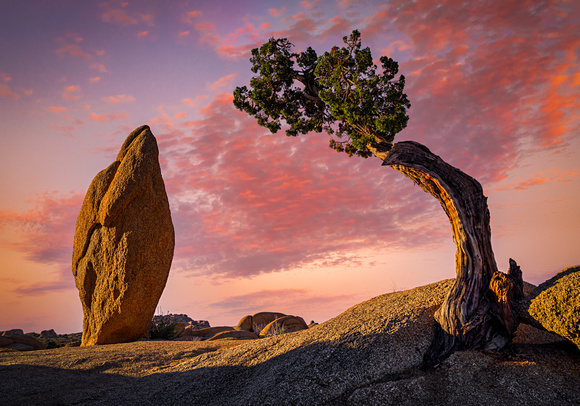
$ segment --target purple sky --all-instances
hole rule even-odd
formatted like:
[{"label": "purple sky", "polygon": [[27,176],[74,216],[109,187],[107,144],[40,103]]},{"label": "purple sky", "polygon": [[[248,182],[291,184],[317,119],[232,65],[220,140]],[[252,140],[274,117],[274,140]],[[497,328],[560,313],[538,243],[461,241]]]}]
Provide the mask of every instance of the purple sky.
[{"label": "purple sky", "polygon": [[300,51],[310,45],[320,53],[342,43],[342,37],[357,28],[376,59],[386,54],[399,61],[411,103],[409,125],[394,141],[416,140],[481,182],[489,199],[495,255],[500,269],[506,269],[510,256],[520,263],[526,280],[538,284],[563,268],[580,263],[577,235],[580,225],[579,133],[580,89],[580,2],[571,1],[227,1],[17,1],[1,2],[0,37],[0,330],[15,328],[36,331],[52,328],[61,333],[82,330],[82,311],[70,266],[75,223],[82,200],[93,177],[113,161],[129,131],[148,123],[160,146],[160,159],[176,231],[176,250],[170,277],[157,311],[180,313],[218,325],[235,325],[243,316],[261,311],[278,311],[322,322],[373,296],[453,277],[455,249],[449,223],[437,201],[374,157],[366,160],[331,151],[326,133],[295,138],[271,134],[232,106],[232,89],[250,82],[249,51],[272,37],[287,37]]}]

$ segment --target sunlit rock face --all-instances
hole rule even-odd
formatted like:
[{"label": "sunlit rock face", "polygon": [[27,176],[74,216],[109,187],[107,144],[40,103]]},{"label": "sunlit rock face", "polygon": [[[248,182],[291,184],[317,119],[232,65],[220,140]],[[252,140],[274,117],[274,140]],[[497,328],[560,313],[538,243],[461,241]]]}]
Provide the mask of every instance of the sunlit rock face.
[{"label": "sunlit rock face", "polygon": [[580,266],[565,269],[549,280],[540,285],[531,295],[531,302],[528,310],[530,315],[539,322],[547,330],[555,333],[571,341],[580,348]]},{"label": "sunlit rock face", "polygon": [[159,153],[156,140],[148,126],[141,126],[131,133],[124,143],[115,161],[107,168],[97,174],[89,187],[77,220],[74,242],[72,268],[82,304],[84,316],[82,346],[133,341],[147,335],[154,312],[167,280],[173,256],[175,238],[168,201],[158,159]]}]

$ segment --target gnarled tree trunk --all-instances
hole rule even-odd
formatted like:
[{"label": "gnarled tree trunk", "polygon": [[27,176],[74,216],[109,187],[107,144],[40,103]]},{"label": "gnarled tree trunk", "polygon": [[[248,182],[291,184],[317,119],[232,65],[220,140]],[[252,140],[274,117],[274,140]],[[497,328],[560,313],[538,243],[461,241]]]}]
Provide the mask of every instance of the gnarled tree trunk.
[{"label": "gnarled tree trunk", "polygon": [[409,141],[396,143],[384,160],[383,165],[388,165],[410,178],[424,190],[439,200],[451,223],[454,241],[456,245],[456,268],[457,278],[447,297],[435,316],[438,326],[436,338],[425,360],[426,365],[436,364],[456,349],[498,349],[503,347],[510,339],[517,326],[517,320],[512,309],[514,301],[521,298],[522,281],[521,273],[515,262],[510,260],[510,272],[506,275],[498,271],[491,244],[490,214],[487,205],[487,199],[479,182],[458,169],[448,164],[424,146],[416,142]]}]

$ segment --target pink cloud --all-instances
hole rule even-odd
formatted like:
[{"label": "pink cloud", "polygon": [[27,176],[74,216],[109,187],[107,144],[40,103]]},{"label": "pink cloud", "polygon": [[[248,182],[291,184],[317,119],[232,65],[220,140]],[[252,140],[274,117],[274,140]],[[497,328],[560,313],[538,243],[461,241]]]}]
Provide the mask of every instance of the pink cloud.
[{"label": "pink cloud", "polygon": [[52,106],[47,109],[51,112],[56,113],[58,113],[57,114],[62,112],[66,112],[67,110],[67,108],[60,106]]},{"label": "pink cloud", "polygon": [[12,90],[8,85],[1,83],[0,84],[0,97],[5,97],[17,100],[20,98],[20,95]]},{"label": "pink cloud", "polygon": [[194,107],[198,106],[201,101],[208,98],[208,96],[204,95],[200,96],[198,96],[194,99],[188,98],[183,99],[183,103],[188,106],[193,107]]},{"label": "pink cloud", "polygon": [[265,23],[256,28],[252,23],[248,22],[243,26],[224,36],[218,34],[214,24],[210,22],[204,22],[193,25],[199,33],[201,42],[208,44],[222,57],[226,59],[237,59],[249,56],[251,50],[267,40],[267,30],[270,26],[270,23]]},{"label": "pink cloud", "polygon": [[65,36],[57,39],[57,42],[61,44],[59,48],[54,51],[58,55],[76,57],[84,59],[91,59],[91,55],[82,49],[81,45],[80,45],[83,39],[80,35],[73,33],[67,33]]},{"label": "pink cloud", "polygon": [[90,78],[89,81],[91,83],[96,83],[100,81],[102,79],[99,77],[92,77],[94,78]]},{"label": "pink cloud", "polygon": [[128,15],[126,10],[120,9],[113,9],[102,13],[101,17],[103,22],[120,24],[121,25],[133,25],[138,23],[137,19]]},{"label": "pink cloud", "polygon": [[128,103],[132,102],[136,100],[134,96],[129,95],[121,94],[116,96],[111,96],[101,99],[104,101],[110,103]]},{"label": "pink cloud", "polygon": [[81,89],[80,86],[76,85],[72,85],[65,87],[63,91],[62,96],[65,100],[76,100],[80,98],[79,91],[80,93]]},{"label": "pink cloud", "polygon": [[370,16],[363,18],[363,27],[361,27],[361,33],[364,39],[365,38],[378,36],[383,34],[389,30],[389,26],[386,22],[391,20],[391,16],[387,10],[380,9],[380,10],[376,12]]},{"label": "pink cloud", "polygon": [[282,7],[280,10],[273,8],[268,9],[269,14],[275,17],[280,17],[285,13],[286,7]]},{"label": "pink cloud", "polygon": [[[408,128],[400,135],[399,139],[411,138],[430,146],[437,146],[441,154],[452,163],[484,182],[501,180],[511,168],[516,167],[522,154],[541,148],[555,148],[579,128],[576,114],[579,104],[579,93],[574,87],[574,71],[577,71],[579,43],[572,27],[572,20],[561,20],[558,27],[543,23],[555,18],[559,11],[549,3],[542,4],[538,10],[533,9],[532,4],[511,1],[490,3],[484,7],[472,2],[455,2],[455,7],[438,7],[430,1],[408,2],[389,3],[388,14],[397,16],[394,23],[399,32],[407,36],[412,51],[416,58],[401,63],[401,72],[407,77],[407,87],[412,106]],[[558,72],[565,72],[563,78]],[[465,15],[473,16],[466,20]],[[563,51],[567,58],[561,57]]]},{"label": "pink cloud", "polygon": [[107,73],[108,71],[104,64],[96,63],[94,63],[90,65],[91,70],[92,69],[94,69],[102,73]]},{"label": "pink cloud", "polygon": [[12,249],[24,253],[28,260],[47,265],[56,265],[59,270],[55,280],[48,282],[33,282],[28,285],[15,287],[14,292],[25,295],[32,294],[41,294],[50,291],[74,288],[74,280],[71,269],[72,245],[76,221],[84,196],[80,194],[61,195],[55,192],[41,194],[32,202],[33,208],[27,212],[18,213],[4,210],[0,210],[0,228],[10,227],[17,236],[9,244]]},{"label": "pink cloud", "polygon": [[129,2],[109,1],[99,4],[104,10],[101,16],[101,20],[106,23],[111,23],[123,26],[134,25],[142,23],[152,26],[154,25],[154,16],[151,14],[144,13],[137,11],[129,10]]},{"label": "pink cloud", "polygon": [[536,186],[544,184],[548,182],[555,182],[568,183],[574,178],[579,176],[577,172],[570,172],[555,168],[546,172],[542,172],[536,175],[529,179],[520,182],[499,187],[495,189],[499,191],[510,190],[516,190],[520,191],[525,190],[533,186]]},{"label": "pink cloud", "polygon": [[225,87],[230,86],[231,88],[231,84],[233,80],[237,75],[237,73],[232,74],[228,75],[222,77],[216,81],[212,83],[208,84],[208,88],[212,91],[215,91],[224,90]]},{"label": "pink cloud", "polygon": [[105,122],[109,122],[115,120],[124,119],[128,117],[126,113],[117,113],[105,114],[99,115],[95,113],[91,113],[89,116],[90,119],[94,121]]},{"label": "pink cloud", "polygon": [[65,55],[87,59],[88,59],[92,58],[90,54],[83,52],[79,45],[66,45],[54,51],[58,54],[61,55]]},{"label": "pink cloud", "polygon": [[[406,239],[404,230],[431,213],[433,206],[424,207],[416,201],[429,198],[391,169],[380,166],[379,160],[354,160],[333,152],[327,146],[327,137],[320,135],[297,140],[281,135],[268,135],[250,119],[233,108],[231,94],[222,94],[207,106],[198,110],[203,119],[169,127],[165,130],[153,129],[158,137],[166,186],[170,197],[177,238],[175,266],[194,273],[241,277],[307,266],[325,266],[366,265],[367,259],[352,254],[355,250],[436,244],[446,223],[427,223],[419,238],[415,234],[412,241]],[[376,182],[380,177],[389,187]]]},{"label": "pink cloud", "polygon": [[196,18],[202,16],[202,11],[193,10],[188,12],[187,12],[182,15],[182,21],[188,24],[195,24]]}]

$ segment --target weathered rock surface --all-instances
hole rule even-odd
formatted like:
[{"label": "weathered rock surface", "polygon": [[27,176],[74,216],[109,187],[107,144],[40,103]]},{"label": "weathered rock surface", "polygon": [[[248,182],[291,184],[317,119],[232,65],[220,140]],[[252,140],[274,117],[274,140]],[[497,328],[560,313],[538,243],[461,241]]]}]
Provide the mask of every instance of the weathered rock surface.
[{"label": "weathered rock surface", "polygon": [[243,317],[235,328],[235,329],[239,330],[252,331],[253,327],[253,316],[248,315],[248,316]]},{"label": "weathered rock surface", "polygon": [[0,347],[2,347],[7,346],[13,343],[14,341],[10,338],[6,336],[0,336]]},{"label": "weathered rock surface", "polygon": [[530,305],[528,309],[529,314],[543,326],[546,330],[551,331],[569,340],[575,344],[580,348],[580,266],[565,269],[549,280],[543,283],[535,290],[530,295]]},{"label": "weathered rock surface", "polygon": [[241,339],[246,340],[259,338],[259,336],[253,332],[242,330],[227,330],[229,331],[224,331],[216,334],[208,339],[208,341],[211,341],[227,339]]},{"label": "weathered rock surface", "polygon": [[199,329],[187,328],[181,333],[180,337],[198,337],[202,339],[207,339],[212,337],[219,333],[227,331],[234,331],[234,327],[222,326],[217,326],[215,327],[211,327]]},{"label": "weathered rock surface", "polygon": [[[525,331],[516,331],[518,342],[511,344],[501,352],[468,351],[455,353],[435,369],[425,370],[418,368],[433,336],[434,327],[433,314],[445,297],[453,281],[444,281],[416,289],[381,296],[355,306],[334,319],[309,329],[288,335],[244,342],[223,340],[194,342],[150,341],[101,346],[0,354],[0,393],[5,404],[136,404],[271,405],[343,405],[358,404],[447,405],[576,405],[580,404],[580,350],[566,341],[550,341],[551,334],[544,331],[541,344],[528,338]],[[200,354],[200,348],[213,345],[220,347]]]},{"label": "weathered rock surface", "polygon": [[260,337],[270,337],[270,336],[294,332],[303,330],[308,329],[308,326],[302,318],[294,316],[289,315],[278,318],[267,325],[260,332]]},{"label": "weathered rock surface", "polygon": [[174,244],[174,232],[166,192],[159,165],[157,143],[148,126],[141,126],[131,133],[123,144],[116,161],[96,176],[89,187],[77,220],[74,242],[72,268],[84,312],[82,346],[133,341],[147,335],[154,312],[167,280],[173,256]]}]

